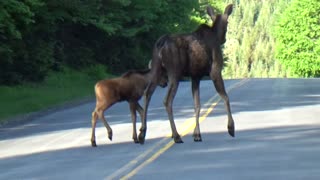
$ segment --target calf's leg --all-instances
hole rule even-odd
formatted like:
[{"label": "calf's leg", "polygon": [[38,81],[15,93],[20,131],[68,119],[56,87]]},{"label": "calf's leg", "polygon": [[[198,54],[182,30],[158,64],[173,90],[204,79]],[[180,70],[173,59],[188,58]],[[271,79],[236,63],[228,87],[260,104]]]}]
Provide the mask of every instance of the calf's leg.
[{"label": "calf's leg", "polygon": [[141,119],[142,119],[142,118],[144,114],[143,108],[142,108],[138,102],[136,103],[136,107]]},{"label": "calf's leg", "polygon": [[104,124],[107,129],[108,133],[108,137],[111,141],[112,139],[112,130],[108,123],[107,122],[104,116],[104,109],[108,109],[106,108],[101,108],[103,109],[97,108],[96,107],[92,114],[92,128],[91,141],[91,145],[94,147],[98,146],[96,145],[95,136],[95,131],[97,120],[98,118],[102,120]]},{"label": "calf's leg", "polygon": [[109,140],[113,141],[112,140],[113,133],[111,128],[107,122],[104,116],[104,115],[103,111],[99,111],[98,114],[99,115],[101,120],[103,121],[104,125],[106,128],[108,132],[108,136]]},{"label": "calf's leg", "polygon": [[[136,104],[136,109],[138,112],[140,116],[141,121],[141,123],[144,115],[144,110],[143,109],[137,101]],[[139,140],[138,141],[139,143]]]},{"label": "calf's leg", "polygon": [[97,114],[99,116],[97,117],[101,119],[108,132],[108,137],[111,141],[112,139],[112,135],[113,135],[111,127],[109,125],[106,120],[104,116],[104,111],[108,109],[113,103],[109,103],[111,102],[115,102],[113,101],[97,101],[97,105],[96,106],[95,111]]},{"label": "calf's leg", "polygon": [[96,147],[97,146],[96,144],[95,135],[95,131],[97,120],[98,115],[97,115],[96,111],[93,111],[92,114],[92,121],[91,119],[92,126],[91,141],[91,143],[92,147]]},{"label": "calf's leg", "polygon": [[132,138],[134,141],[134,143],[139,143],[137,136],[136,129],[136,117],[137,103],[135,102],[131,102],[129,103],[130,107],[131,117],[132,118],[133,130]]}]

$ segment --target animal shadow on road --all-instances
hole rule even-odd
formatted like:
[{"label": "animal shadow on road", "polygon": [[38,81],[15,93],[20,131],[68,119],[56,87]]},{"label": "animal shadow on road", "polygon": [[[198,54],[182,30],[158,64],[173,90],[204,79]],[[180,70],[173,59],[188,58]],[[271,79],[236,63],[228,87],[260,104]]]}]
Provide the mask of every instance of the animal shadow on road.
[{"label": "animal shadow on road", "polygon": [[[166,177],[189,179],[193,179],[197,177],[200,179],[257,179],[290,179],[319,178],[320,174],[318,170],[320,163],[318,156],[320,149],[320,143],[318,139],[320,132],[320,126],[287,126],[283,127],[265,128],[260,129],[239,131],[236,139],[232,139],[225,133],[203,133],[205,140],[201,143],[193,143],[191,135],[186,136],[184,145],[175,145],[151,163],[145,168],[141,169],[132,179],[166,179]],[[102,179],[126,165],[131,160],[137,157],[140,153],[145,151],[161,139],[149,139],[149,142],[143,146],[138,146],[130,142],[101,145],[97,148],[91,148],[90,145],[83,147],[77,147],[2,158],[0,158],[0,179],[16,178],[17,179],[86,179],[91,178],[98,179]]]}]

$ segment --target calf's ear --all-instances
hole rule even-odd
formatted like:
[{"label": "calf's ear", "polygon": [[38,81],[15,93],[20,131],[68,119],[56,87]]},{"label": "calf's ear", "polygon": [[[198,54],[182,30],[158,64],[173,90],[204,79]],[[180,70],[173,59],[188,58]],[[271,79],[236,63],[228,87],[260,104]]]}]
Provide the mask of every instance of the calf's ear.
[{"label": "calf's ear", "polygon": [[233,4],[230,4],[226,6],[224,13],[225,14],[229,16],[232,12],[233,8]]}]

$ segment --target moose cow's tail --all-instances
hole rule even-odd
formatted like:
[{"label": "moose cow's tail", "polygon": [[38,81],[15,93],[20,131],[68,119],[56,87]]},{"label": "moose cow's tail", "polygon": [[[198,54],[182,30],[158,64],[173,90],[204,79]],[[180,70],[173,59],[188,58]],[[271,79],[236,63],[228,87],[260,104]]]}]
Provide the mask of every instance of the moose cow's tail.
[{"label": "moose cow's tail", "polygon": [[163,48],[170,39],[169,35],[164,35],[160,37],[155,44],[154,49],[154,53],[157,53],[152,55],[156,56],[155,55],[159,56],[158,57],[158,58],[162,58],[162,50]]},{"label": "moose cow's tail", "polygon": [[160,37],[156,42],[153,49],[153,55],[151,65],[151,70],[152,70],[154,74],[152,75],[155,77],[160,77],[161,73],[165,73],[164,70],[162,59],[163,58],[162,51],[166,44],[170,39],[169,35],[164,35]]}]

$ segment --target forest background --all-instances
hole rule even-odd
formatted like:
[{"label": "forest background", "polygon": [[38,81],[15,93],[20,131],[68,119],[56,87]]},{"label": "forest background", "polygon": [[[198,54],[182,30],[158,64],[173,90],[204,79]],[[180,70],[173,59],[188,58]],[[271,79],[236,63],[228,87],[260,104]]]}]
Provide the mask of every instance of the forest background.
[{"label": "forest background", "polygon": [[227,41],[223,47],[225,62],[223,73],[225,78],[270,77],[320,77],[320,0],[6,0],[0,2],[0,110],[0,120],[19,114],[31,112],[64,102],[93,95],[93,85],[97,80],[122,74],[129,69],[138,69],[145,68],[151,57],[153,44],[161,35],[171,33],[189,33],[196,29],[199,24],[204,23],[211,24],[205,9],[208,4],[212,5],[217,12],[223,13],[225,6],[230,3],[234,4],[233,12],[229,19]]}]

